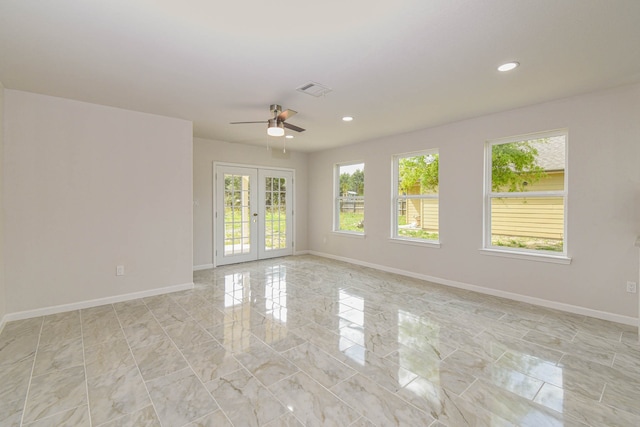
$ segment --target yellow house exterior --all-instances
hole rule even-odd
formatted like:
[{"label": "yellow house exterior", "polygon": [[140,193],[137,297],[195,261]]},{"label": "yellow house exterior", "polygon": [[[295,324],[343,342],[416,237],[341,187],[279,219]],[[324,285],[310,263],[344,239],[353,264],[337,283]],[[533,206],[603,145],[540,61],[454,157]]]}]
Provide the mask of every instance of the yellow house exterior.
[{"label": "yellow house exterior", "polygon": [[[415,223],[417,227],[430,232],[438,232],[439,217],[438,200],[436,199],[408,199],[406,204],[407,216],[407,223]],[[410,194],[419,194],[419,186],[416,186],[416,193],[410,192]]]},{"label": "yellow house exterior", "polygon": [[[512,198],[494,199],[491,208],[491,230],[493,235],[499,235],[523,237],[529,237],[561,240],[564,236],[564,201],[562,197],[545,197],[543,198]],[[556,171],[554,172],[547,172],[547,176],[543,178],[537,183],[527,186],[527,191],[539,191],[562,190],[564,185],[564,171]]]}]

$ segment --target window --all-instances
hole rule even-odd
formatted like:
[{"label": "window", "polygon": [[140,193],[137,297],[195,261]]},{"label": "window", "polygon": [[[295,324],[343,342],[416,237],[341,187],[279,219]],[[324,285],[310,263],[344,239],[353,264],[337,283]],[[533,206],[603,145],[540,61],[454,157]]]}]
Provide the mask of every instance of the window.
[{"label": "window", "polygon": [[538,134],[487,142],[485,154],[486,161],[485,196],[485,224],[484,247],[490,249],[498,249],[510,252],[541,254],[559,257],[566,257],[566,215],[567,177],[566,170],[567,134],[564,130]]},{"label": "window", "polygon": [[394,156],[393,165],[393,204],[394,208],[392,237],[405,240],[412,240],[418,242],[424,242],[439,243],[439,200],[438,196],[439,178],[439,155],[437,150],[430,150],[421,152]]},{"label": "window", "polygon": [[340,164],[335,166],[335,182],[334,231],[364,234],[364,163],[352,163],[350,164]]}]

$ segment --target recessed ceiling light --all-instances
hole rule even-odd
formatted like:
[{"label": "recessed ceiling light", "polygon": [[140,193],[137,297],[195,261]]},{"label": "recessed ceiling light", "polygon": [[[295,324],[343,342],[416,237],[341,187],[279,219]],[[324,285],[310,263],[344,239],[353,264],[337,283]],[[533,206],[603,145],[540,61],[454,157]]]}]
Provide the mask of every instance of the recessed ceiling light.
[{"label": "recessed ceiling light", "polygon": [[342,120],[346,122],[348,122],[353,121],[353,117],[349,116],[346,116],[342,117]]},{"label": "recessed ceiling light", "polygon": [[509,62],[504,64],[503,64],[498,67],[498,71],[504,72],[512,70],[516,68],[520,65],[518,62]]},{"label": "recessed ceiling light", "polygon": [[286,135],[285,138],[288,139],[292,139],[295,137],[292,135]]}]

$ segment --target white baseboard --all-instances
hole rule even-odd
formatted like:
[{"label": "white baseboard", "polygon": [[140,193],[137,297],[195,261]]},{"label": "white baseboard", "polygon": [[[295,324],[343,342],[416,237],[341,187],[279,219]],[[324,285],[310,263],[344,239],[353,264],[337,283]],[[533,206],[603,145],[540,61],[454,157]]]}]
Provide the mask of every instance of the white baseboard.
[{"label": "white baseboard", "polygon": [[[212,263],[210,264],[194,265],[193,267],[193,271],[207,270],[210,269],[214,268],[214,264]],[[306,255],[310,253],[307,249],[302,251],[294,251],[293,256]]]},{"label": "white baseboard", "polygon": [[21,320],[35,317],[88,308],[136,299],[164,294],[191,289],[194,287],[194,282],[153,289],[145,291],[131,293],[96,299],[36,309],[6,314],[3,319],[3,324],[10,321]]},{"label": "white baseboard", "polygon": [[214,265],[212,263],[210,264],[194,265],[193,267],[193,271],[197,271],[210,269],[214,268]]},{"label": "white baseboard", "polygon": [[559,302],[508,292],[441,278],[421,274],[372,263],[315,251],[308,251],[309,254],[350,263],[383,271],[423,280],[439,284],[504,298],[539,306],[582,315],[615,322],[628,325],[639,326],[639,318],[615,314]]}]

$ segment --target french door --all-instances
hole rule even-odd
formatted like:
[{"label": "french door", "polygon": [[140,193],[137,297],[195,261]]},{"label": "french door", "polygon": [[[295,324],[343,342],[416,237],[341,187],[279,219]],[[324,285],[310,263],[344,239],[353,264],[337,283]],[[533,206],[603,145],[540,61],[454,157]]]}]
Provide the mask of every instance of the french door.
[{"label": "french door", "polygon": [[292,199],[293,191],[293,173],[289,171],[222,165],[217,165],[215,169],[215,203],[214,212],[215,234],[215,266],[288,255],[293,254],[293,235],[292,231],[293,209]]}]

